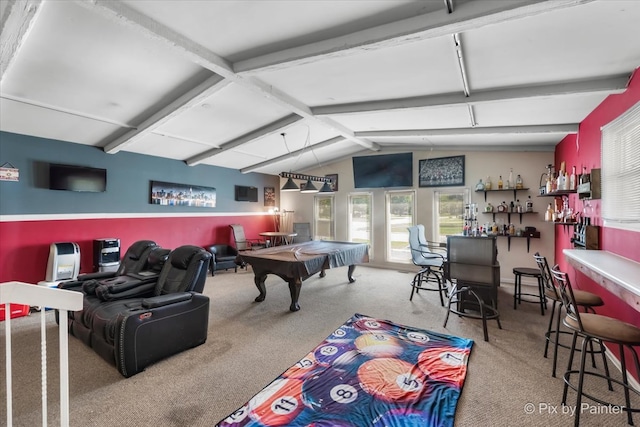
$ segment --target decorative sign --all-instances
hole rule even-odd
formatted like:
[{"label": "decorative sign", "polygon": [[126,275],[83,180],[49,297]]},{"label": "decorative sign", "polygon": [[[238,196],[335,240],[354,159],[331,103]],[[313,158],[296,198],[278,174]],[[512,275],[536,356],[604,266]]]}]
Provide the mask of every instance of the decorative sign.
[{"label": "decorative sign", "polygon": [[0,167],[0,181],[19,181],[19,170],[9,163],[7,162]]}]

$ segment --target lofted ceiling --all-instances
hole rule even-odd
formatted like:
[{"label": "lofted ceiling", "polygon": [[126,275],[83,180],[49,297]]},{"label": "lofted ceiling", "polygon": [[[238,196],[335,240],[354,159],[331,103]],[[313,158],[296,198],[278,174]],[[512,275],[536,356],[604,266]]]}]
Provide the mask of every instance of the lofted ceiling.
[{"label": "lofted ceiling", "polygon": [[94,146],[112,154],[123,151],[180,160],[190,165],[203,164],[276,175],[282,171],[301,171],[348,157],[384,151],[431,150],[550,150],[568,134],[577,132],[579,122],[610,94],[621,93],[640,62],[640,1],[592,0],[521,1],[489,0],[462,1],[450,0],[296,0],[204,1],[0,0],[1,47],[0,130]]}]

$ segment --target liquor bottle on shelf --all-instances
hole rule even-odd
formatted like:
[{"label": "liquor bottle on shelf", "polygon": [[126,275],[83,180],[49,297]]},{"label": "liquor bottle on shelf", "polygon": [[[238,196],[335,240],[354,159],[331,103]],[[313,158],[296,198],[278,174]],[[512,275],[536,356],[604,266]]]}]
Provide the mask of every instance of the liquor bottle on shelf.
[{"label": "liquor bottle on shelf", "polygon": [[549,222],[553,221],[554,211],[551,203],[549,203],[547,209],[545,213],[545,221]]},{"label": "liquor bottle on shelf", "polygon": [[498,184],[498,189],[503,189],[503,182],[501,174],[499,177]]},{"label": "liquor bottle on shelf", "polygon": [[528,198],[526,202],[526,212],[533,212],[533,203],[531,197],[532,196],[528,196]]},{"label": "liquor bottle on shelf", "polygon": [[516,180],[515,188],[518,189],[523,189],[523,180],[520,174],[518,174]]},{"label": "liquor bottle on shelf", "polygon": [[569,190],[576,190],[576,166],[573,166],[572,169],[572,173],[569,180]]},{"label": "liquor bottle on shelf", "polygon": [[511,167],[509,175],[509,179],[507,182],[507,188],[513,188],[515,187],[515,183],[513,179],[513,170]]},{"label": "liquor bottle on shelf", "polygon": [[487,176],[485,183],[485,190],[491,190],[492,182],[491,184],[490,176]]}]

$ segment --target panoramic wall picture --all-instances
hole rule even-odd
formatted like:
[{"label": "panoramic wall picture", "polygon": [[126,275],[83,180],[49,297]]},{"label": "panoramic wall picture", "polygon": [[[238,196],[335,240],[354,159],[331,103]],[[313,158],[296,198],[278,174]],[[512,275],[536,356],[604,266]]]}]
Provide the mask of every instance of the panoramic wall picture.
[{"label": "panoramic wall picture", "polygon": [[151,181],[151,204],[174,206],[216,207],[216,189],[209,187],[172,183],[157,181]]},{"label": "panoramic wall picture", "polygon": [[461,186],[463,186],[465,181],[465,155],[460,156],[456,156],[419,160],[419,187]]}]

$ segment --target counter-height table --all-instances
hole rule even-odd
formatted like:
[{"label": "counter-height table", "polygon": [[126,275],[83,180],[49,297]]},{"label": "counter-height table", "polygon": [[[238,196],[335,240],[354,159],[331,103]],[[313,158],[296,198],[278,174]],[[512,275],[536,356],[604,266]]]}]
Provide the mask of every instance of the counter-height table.
[{"label": "counter-height table", "polygon": [[606,289],[626,302],[640,312],[640,263],[607,251],[597,250],[569,249],[564,249],[563,252],[568,262],[576,269]]}]

